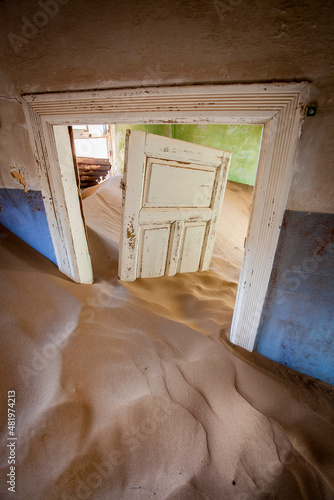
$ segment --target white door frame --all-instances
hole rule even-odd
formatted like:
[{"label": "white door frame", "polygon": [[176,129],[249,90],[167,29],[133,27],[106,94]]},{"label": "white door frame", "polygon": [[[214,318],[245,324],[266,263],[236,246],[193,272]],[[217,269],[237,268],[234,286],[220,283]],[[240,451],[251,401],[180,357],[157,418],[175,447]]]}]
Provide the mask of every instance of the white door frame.
[{"label": "white door frame", "polygon": [[[254,345],[271,272],[295,162],[296,151],[310,88],[309,83],[287,83],[283,84],[255,84],[166,87],[36,94],[24,95],[24,106],[30,135],[39,172],[47,217],[60,271],[77,282],[93,282],[87,264],[86,249],[82,238],[83,225],[78,229],[73,222],[81,220],[80,204],[69,203],[64,187],[65,181],[60,165],[59,153],[56,143],[55,125],[125,123],[175,123],[260,124],[264,127],[252,209],[231,330],[231,341],[251,351]],[[73,178],[65,182],[74,183]]]}]

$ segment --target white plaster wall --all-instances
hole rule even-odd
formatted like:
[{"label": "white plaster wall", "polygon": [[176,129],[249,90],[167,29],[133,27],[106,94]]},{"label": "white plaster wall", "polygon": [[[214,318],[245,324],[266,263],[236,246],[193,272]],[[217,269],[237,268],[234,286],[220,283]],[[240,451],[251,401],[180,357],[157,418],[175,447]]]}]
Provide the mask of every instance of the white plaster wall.
[{"label": "white plaster wall", "polygon": [[[20,99],[21,93],[153,85],[282,81],[305,80],[313,82],[314,88],[311,100],[318,103],[318,115],[306,120],[299,149],[297,166],[288,202],[288,208],[298,210],[334,212],[333,153],[332,139],[334,130],[334,71],[333,46],[334,10],[332,0],[221,0],[112,0],[62,0],[16,1],[4,0],[0,5],[1,30],[0,37],[2,67],[0,89],[0,94],[12,99],[1,98],[0,159],[0,181],[2,186],[17,186],[10,174],[10,166],[22,166],[30,188],[35,188],[38,182],[20,105],[14,98]],[[13,35],[30,35],[22,40],[22,48],[13,43]],[[27,18],[36,26],[34,31],[25,31]],[[53,14],[37,15],[43,10],[41,3]]]},{"label": "white plaster wall", "polygon": [[30,189],[39,189],[39,183],[36,174],[35,165],[24,116],[20,99],[20,95],[16,90],[10,76],[10,74],[3,66],[0,70],[0,176],[0,187],[19,188],[25,189],[16,177],[14,177],[10,174],[15,174],[25,180]]}]

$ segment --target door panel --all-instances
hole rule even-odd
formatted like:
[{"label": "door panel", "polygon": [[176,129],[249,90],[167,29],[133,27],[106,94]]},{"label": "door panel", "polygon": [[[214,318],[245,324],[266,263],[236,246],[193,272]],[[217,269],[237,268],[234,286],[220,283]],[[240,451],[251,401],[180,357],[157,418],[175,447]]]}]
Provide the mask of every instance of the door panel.
[{"label": "door panel", "polygon": [[169,227],[161,227],[157,226],[155,227],[142,227],[140,233],[141,231],[140,239],[141,237],[140,266],[138,276],[143,278],[156,277],[164,275],[166,266],[169,237]]},{"label": "door panel", "polygon": [[119,275],[121,280],[133,281],[138,277],[154,277],[166,274],[171,276],[179,272],[190,272],[209,269],[217,226],[224,195],[231,153],[172,139],[136,131],[127,131],[123,185],[122,225],[120,243]]},{"label": "door panel", "polygon": [[171,224],[171,229],[169,249],[167,262],[166,273],[169,276],[173,276],[178,272],[179,264],[179,260],[181,252],[181,248],[183,239],[184,229],[184,220],[179,220],[181,221],[176,221]]},{"label": "door panel", "polygon": [[180,257],[180,263],[178,272],[190,272],[197,271],[199,268],[203,247],[206,225],[205,223],[198,224],[186,224],[185,226],[182,249]]},{"label": "door panel", "polygon": [[212,192],[215,176],[214,169],[210,170],[204,170],[194,165],[181,165],[178,163],[166,162],[148,161],[147,170],[147,175],[145,179],[145,193],[143,206],[146,207],[210,207]]}]

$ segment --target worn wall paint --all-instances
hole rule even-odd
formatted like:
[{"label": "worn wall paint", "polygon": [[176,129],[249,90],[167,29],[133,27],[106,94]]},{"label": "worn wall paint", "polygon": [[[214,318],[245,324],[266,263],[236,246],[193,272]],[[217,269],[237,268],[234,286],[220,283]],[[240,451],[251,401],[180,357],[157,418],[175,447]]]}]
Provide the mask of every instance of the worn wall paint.
[{"label": "worn wall paint", "polygon": [[256,346],[256,350],[263,355],[286,366],[328,382],[334,385],[334,218],[333,214],[287,211],[285,214],[274,266],[267,294],[265,310],[262,315]]},{"label": "worn wall paint", "polygon": [[[15,172],[22,176],[28,189],[40,189],[40,185],[33,156],[22,106],[21,102],[21,98],[18,94],[12,76],[1,64],[0,67],[0,149],[1,153],[0,158],[0,187],[15,188],[20,187],[20,183],[16,176]],[[2,13],[1,11],[4,5],[0,4],[0,24],[2,20]]]},{"label": "worn wall paint", "polygon": [[[309,2],[272,0],[244,0],[240,2],[215,2],[211,0],[171,0],[167,2],[152,0],[114,0],[109,10],[103,0],[59,1],[59,11],[27,36],[22,17],[31,21],[41,8],[39,2],[28,0],[0,2],[0,150],[0,187],[17,188],[17,181],[10,176],[11,167],[20,168],[30,190],[40,190],[36,166],[26,130],[20,95],[24,93],[106,88],[115,88],[189,84],[219,84],[282,81],[311,81],[313,86],[309,100],[317,104],[317,115],[305,120],[297,154],[295,170],[286,208],[296,211],[334,213],[333,151],[334,119],[334,61],[332,48],[334,41],[334,8],[330,0],[314,0]],[[314,312],[310,309],[306,313],[305,322],[312,326]],[[21,37],[21,43],[14,44],[14,35]]]},{"label": "worn wall paint", "polygon": [[313,117],[306,118],[304,123],[297,155],[297,162],[292,181],[287,204],[287,208],[291,210],[303,210],[315,212],[334,213],[334,149],[333,145],[334,131],[334,82],[333,89],[329,91],[323,88],[318,95],[319,103],[319,108],[317,114]]},{"label": "worn wall paint", "polygon": [[262,132],[262,125],[194,125],[188,124],[150,125],[116,125],[115,129],[118,172],[122,172],[124,163],[124,146],[126,129],[140,130],[194,143],[233,152],[228,179],[237,182],[254,186],[257,168]]},{"label": "worn wall paint", "polygon": [[56,258],[47,220],[42,195],[40,191],[31,191],[26,192],[22,189],[12,189],[0,188],[0,223],[2,224],[39,252],[56,264]]},{"label": "worn wall paint", "polygon": [[254,186],[258,161],[262,132],[262,126],[258,125],[173,125],[173,137],[179,139],[219,149],[233,152],[228,179],[237,182]]},{"label": "worn wall paint", "polygon": [[22,185],[24,189],[24,193],[26,193],[28,190],[27,186],[27,182],[21,172],[13,169],[10,173],[13,178],[17,180]]}]

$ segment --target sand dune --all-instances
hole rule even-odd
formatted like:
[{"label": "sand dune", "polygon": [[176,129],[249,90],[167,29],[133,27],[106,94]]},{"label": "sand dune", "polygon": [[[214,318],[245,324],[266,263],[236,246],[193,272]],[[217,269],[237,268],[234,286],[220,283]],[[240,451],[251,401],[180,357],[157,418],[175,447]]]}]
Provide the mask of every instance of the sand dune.
[{"label": "sand dune", "polygon": [[[61,275],[53,264],[4,229],[0,240],[1,292],[1,443],[2,447],[0,497],[29,500],[88,499],[101,500],[142,499],[172,500],[330,499],[334,498],[333,393],[330,386],[277,365],[255,353],[247,353],[228,342],[228,330],[232,317],[245,233],[251,200],[251,190],[229,182],[210,271],[123,283],[117,280],[118,241],[120,218],[120,179],[116,177],[105,182],[83,201],[96,282],[92,285],[77,285]],[[16,389],[17,440],[16,449],[16,494],[7,491],[7,390]]]}]

